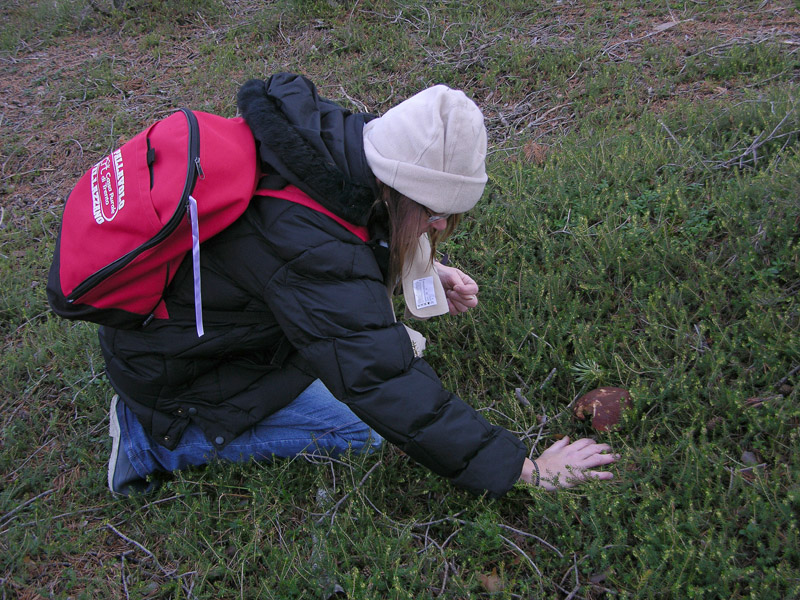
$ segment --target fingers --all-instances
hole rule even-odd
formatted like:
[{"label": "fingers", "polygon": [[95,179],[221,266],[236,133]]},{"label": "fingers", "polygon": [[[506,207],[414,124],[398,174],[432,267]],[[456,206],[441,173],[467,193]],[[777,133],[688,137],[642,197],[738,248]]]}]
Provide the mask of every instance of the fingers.
[{"label": "fingers", "polygon": [[592,480],[605,481],[614,479],[614,474],[609,471],[603,471],[591,470],[587,468],[568,468],[566,473],[562,473],[557,479],[553,477],[552,482],[559,487],[568,488],[574,487],[587,480]]},{"label": "fingers", "polygon": [[571,444],[571,450],[576,451],[583,450],[594,445],[597,445],[594,439],[588,438],[584,438],[577,440]]},{"label": "fingers", "polygon": [[451,314],[458,314],[476,306],[477,306],[478,302],[476,295],[469,295],[465,296],[456,292],[451,290],[446,292]]},{"label": "fingers", "polygon": [[570,437],[566,436],[561,439],[555,442],[542,453],[542,455],[549,454],[553,454],[561,451],[565,447],[569,444],[569,438]]},{"label": "fingers", "polygon": [[610,464],[615,462],[619,459],[619,455],[613,454],[596,454],[584,460],[584,468],[588,468]]},{"label": "fingers", "polygon": [[458,315],[466,311],[469,307],[463,305],[448,299],[448,304],[449,314],[454,315]]},{"label": "fingers", "polygon": [[614,478],[614,473],[607,471],[588,471],[584,474],[590,478],[600,480],[610,480]]},{"label": "fingers", "polygon": [[607,471],[593,470],[618,461],[621,455],[612,453],[609,444],[599,443],[590,438],[583,438],[571,443],[567,436],[554,443],[542,453],[537,460],[541,473],[542,479],[551,482],[544,486],[551,490],[555,487],[572,487],[587,479],[608,480],[613,478],[613,474]]},{"label": "fingers", "polygon": [[449,312],[456,315],[475,307],[478,303],[477,294],[479,290],[477,283],[470,277],[458,269],[453,267],[449,267],[436,263],[435,267],[447,296]]},{"label": "fingers", "polygon": [[456,288],[446,289],[446,295],[451,314],[459,314],[477,306],[478,302],[477,294],[477,286],[475,286],[475,292],[471,294],[466,292],[464,286],[457,286]]},{"label": "fingers", "polygon": [[453,291],[454,291],[465,297],[469,296],[473,296],[479,293],[479,285],[471,279],[465,276],[462,279],[461,283],[455,283],[452,287]]},{"label": "fingers", "polygon": [[585,459],[595,455],[603,454],[611,451],[611,447],[607,444],[601,444],[591,441],[590,443],[586,444],[581,447],[577,447],[573,449],[574,453],[576,457]]},{"label": "fingers", "polygon": [[437,264],[436,271],[444,287],[449,290],[453,290],[465,296],[474,295],[478,293],[479,289],[477,283],[470,277],[458,269]]}]

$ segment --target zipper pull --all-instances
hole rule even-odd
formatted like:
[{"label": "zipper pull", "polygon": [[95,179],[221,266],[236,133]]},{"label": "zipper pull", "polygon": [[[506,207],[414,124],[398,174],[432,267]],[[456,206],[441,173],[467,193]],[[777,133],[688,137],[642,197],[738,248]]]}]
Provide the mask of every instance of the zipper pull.
[{"label": "zipper pull", "polygon": [[196,170],[198,173],[201,180],[205,180],[205,177],[201,164],[199,156],[195,158],[195,164]]}]

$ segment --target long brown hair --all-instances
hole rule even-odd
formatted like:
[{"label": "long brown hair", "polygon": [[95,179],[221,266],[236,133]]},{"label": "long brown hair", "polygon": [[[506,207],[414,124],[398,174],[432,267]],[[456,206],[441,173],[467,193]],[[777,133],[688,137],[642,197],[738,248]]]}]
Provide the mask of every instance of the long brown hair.
[{"label": "long brown hair", "polygon": [[[403,272],[404,265],[413,257],[420,234],[420,226],[430,214],[425,207],[405,196],[395,189],[380,182],[379,186],[380,190],[376,203],[382,204],[388,215],[388,227],[390,251],[389,268],[387,286],[393,289],[399,282]],[[447,217],[447,226],[442,230],[435,230],[430,233],[431,253],[429,260],[432,266],[436,253],[437,245],[449,237],[457,227],[461,218],[461,214],[455,214]]]}]

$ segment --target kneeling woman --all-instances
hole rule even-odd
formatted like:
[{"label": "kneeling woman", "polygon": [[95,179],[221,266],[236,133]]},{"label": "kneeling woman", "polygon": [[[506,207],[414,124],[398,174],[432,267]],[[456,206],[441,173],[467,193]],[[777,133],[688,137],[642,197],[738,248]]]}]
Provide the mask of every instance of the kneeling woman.
[{"label": "kneeling woman", "polygon": [[101,328],[100,339],[110,379],[118,395],[111,405],[112,456],[109,465],[109,487],[118,495],[148,488],[148,475],[221,459],[241,461],[289,457],[305,452],[369,451],[387,440],[432,471],[471,491],[500,497],[520,479],[549,487],[572,484],[586,477],[609,479],[612,473],[591,470],[616,460],[608,446],[587,440],[557,442],[533,462],[521,441],[505,429],[489,423],[471,407],[444,387],[419,352],[422,340],[396,320],[387,290],[403,289],[409,311],[420,317],[464,311],[477,305],[478,286],[465,272],[433,262],[435,245],[452,232],[461,214],[475,206],[485,187],[486,131],[480,109],[461,92],[440,85],[424,90],[380,116],[354,114],[318,96],[313,84],[301,76],[280,73],[267,81],[251,80],[239,92],[238,105],[255,136],[269,196],[256,198],[234,224],[202,246],[202,306],[211,314],[247,315],[250,319],[207,319],[202,338],[195,331],[192,262],[185,260],[164,298],[171,319],[154,321],[140,332]]}]

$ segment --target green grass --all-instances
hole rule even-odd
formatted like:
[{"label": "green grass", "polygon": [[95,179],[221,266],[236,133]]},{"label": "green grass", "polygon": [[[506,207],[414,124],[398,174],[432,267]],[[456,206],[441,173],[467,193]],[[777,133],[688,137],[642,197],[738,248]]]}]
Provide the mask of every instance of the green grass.
[{"label": "green grass", "polygon": [[[325,598],[340,588],[351,598],[790,598],[800,596],[800,452],[800,372],[800,177],[797,44],[800,23],[797,2],[452,2],[317,0],[162,2],[127,1],[121,10],[102,0],[49,2],[11,2],[1,9],[0,66],[2,110],[0,256],[0,589],[4,598]],[[282,70],[302,72],[318,83],[321,94],[359,110],[381,112],[427,85],[443,82],[466,90],[485,110],[491,143],[487,194],[443,251],[481,283],[480,309],[419,325],[429,338],[428,359],[449,387],[540,451],[560,435],[589,436],[590,426],[571,417],[570,403],[582,392],[602,384],[630,388],[634,405],[618,431],[600,436],[622,454],[614,482],[558,492],[517,489],[497,502],[472,497],[448,485],[390,447],[373,456],[214,466],[169,477],[156,496],[116,500],[105,489],[108,402],[111,396],[93,325],[60,321],[47,308],[44,291],[62,201],[77,177],[105,152],[174,108],[184,105],[232,117],[239,83]]]}]

